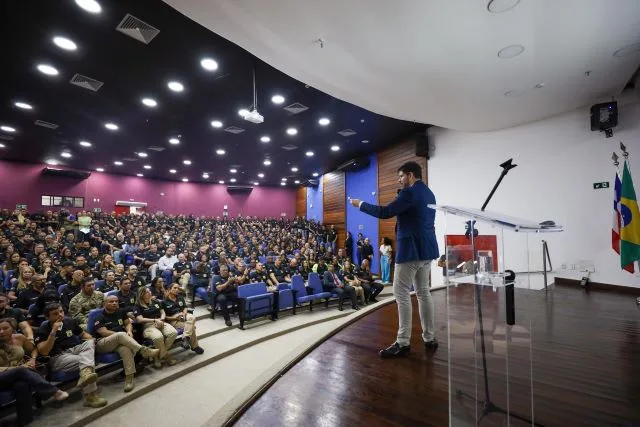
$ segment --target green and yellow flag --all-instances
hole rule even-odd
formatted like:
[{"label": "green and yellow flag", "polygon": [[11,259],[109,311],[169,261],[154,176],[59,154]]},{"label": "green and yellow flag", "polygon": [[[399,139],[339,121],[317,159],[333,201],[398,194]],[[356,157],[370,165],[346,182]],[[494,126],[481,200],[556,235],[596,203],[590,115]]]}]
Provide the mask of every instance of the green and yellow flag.
[{"label": "green and yellow flag", "polygon": [[622,268],[640,259],[640,212],[638,206],[637,199],[627,162],[625,160],[622,181],[621,198],[620,203],[621,217],[620,244],[621,266]]}]

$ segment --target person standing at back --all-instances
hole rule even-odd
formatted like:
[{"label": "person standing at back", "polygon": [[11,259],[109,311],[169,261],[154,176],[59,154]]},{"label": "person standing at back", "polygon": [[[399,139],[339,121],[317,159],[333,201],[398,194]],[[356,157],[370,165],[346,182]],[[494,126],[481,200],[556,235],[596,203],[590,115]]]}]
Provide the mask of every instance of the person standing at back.
[{"label": "person standing at back", "polygon": [[350,202],[361,211],[375,217],[383,219],[397,217],[397,228],[395,266],[393,282],[393,290],[398,306],[399,325],[396,343],[380,351],[380,356],[384,358],[402,356],[409,352],[411,335],[412,313],[410,291],[412,284],[417,296],[424,344],[427,351],[437,350],[438,343],[435,337],[434,310],[429,281],[431,262],[439,257],[439,251],[434,229],[435,211],[427,206],[436,202],[434,194],[422,180],[422,168],[415,162],[407,162],[398,169],[398,181],[403,187],[395,200],[386,206],[373,205],[353,198]]}]

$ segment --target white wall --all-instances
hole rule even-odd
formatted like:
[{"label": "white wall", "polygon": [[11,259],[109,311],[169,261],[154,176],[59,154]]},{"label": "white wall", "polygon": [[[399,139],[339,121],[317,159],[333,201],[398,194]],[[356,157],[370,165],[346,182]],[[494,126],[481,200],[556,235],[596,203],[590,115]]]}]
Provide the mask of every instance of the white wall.
[{"label": "white wall", "polygon": [[[623,141],[630,153],[630,165],[636,191],[640,196],[640,98],[638,92],[627,95],[619,104],[619,123],[612,138],[605,139],[603,134],[589,131],[589,107],[541,121],[504,130],[482,133],[468,133],[439,128],[430,128],[429,135],[436,148],[428,164],[429,184],[435,194],[439,204],[479,208],[500,174],[499,164],[511,157],[519,166],[509,172],[486,209],[538,222],[549,219],[565,226],[565,231],[557,235],[546,235],[555,271],[566,263],[568,269],[557,272],[559,277],[578,278],[583,274],[570,268],[581,261],[593,261],[595,272],[591,276],[592,281],[640,288],[640,274],[632,275],[620,269],[618,256],[611,248],[612,204],[612,189],[593,190],[593,182],[608,181],[612,188],[615,171],[611,159],[612,151],[620,152],[618,142]],[[444,237],[444,217],[439,213],[436,220],[436,228],[442,252]],[[506,246],[507,268],[521,269],[523,265],[509,266],[509,251],[522,252],[522,248]],[[533,235],[530,240],[536,249],[542,236]],[[493,234],[491,230],[480,224],[478,228],[481,234]],[[441,275],[434,275],[435,285],[439,285],[442,279]],[[465,234],[463,229],[451,234]],[[523,257],[514,256],[522,264]]]}]

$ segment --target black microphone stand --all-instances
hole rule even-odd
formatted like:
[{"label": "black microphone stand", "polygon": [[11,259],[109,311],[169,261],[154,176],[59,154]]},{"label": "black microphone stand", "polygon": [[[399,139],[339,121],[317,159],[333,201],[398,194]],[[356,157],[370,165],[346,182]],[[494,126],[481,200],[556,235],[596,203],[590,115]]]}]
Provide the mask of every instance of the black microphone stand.
[{"label": "black microphone stand", "polygon": [[[475,288],[478,311],[478,315],[480,334],[484,387],[484,391],[485,395],[484,400],[479,400],[474,396],[459,389],[455,390],[458,398],[466,397],[471,399],[482,406],[482,413],[478,420],[476,425],[479,425],[483,418],[492,413],[499,413],[518,420],[526,422],[533,425],[543,427],[542,424],[537,423],[527,418],[510,412],[498,406],[491,401],[489,387],[485,340],[482,310],[482,298],[481,285],[474,284]],[[500,184],[509,171],[518,165],[512,163],[513,159],[509,159],[501,164],[502,172],[487,198],[481,209],[483,212]],[[511,281],[505,285],[505,294],[511,293],[511,296],[507,295],[507,300],[511,300],[511,304],[507,303],[507,321],[509,325],[513,325],[513,290],[515,278],[515,273],[505,279]],[[477,254],[475,248],[475,237],[472,231],[471,236],[474,261],[474,276],[477,282]],[[507,338],[509,330],[507,326]]]}]

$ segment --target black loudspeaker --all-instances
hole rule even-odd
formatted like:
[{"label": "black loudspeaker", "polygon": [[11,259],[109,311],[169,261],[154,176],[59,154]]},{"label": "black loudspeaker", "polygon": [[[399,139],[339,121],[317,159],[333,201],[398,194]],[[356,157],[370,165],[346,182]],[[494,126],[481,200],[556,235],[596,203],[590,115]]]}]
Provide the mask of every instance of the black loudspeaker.
[{"label": "black loudspeaker", "polygon": [[228,185],[227,188],[227,192],[231,194],[247,194],[252,192],[253,188],[252,186],[238,185]]},{"label": "black loudspeaker", "polygon": [[429,159],[429,143],[428,138],[426,134],[419,134],[415,136],[416,152],[416,156],[423,157]]},{"label": "black loudspeaker", "polygon": [[590,110],[591,118],[591,131],[605,131],[614,128],[618,123],[618,109],[617,102],[610,102],[593,105]]},{"label": "black loudspeaker", "polygon": [[60,169],[46,167],[42,169],[42,174],[45,175],[78,179],[86,179],[92,174],[89,172],[79,171]]}]

